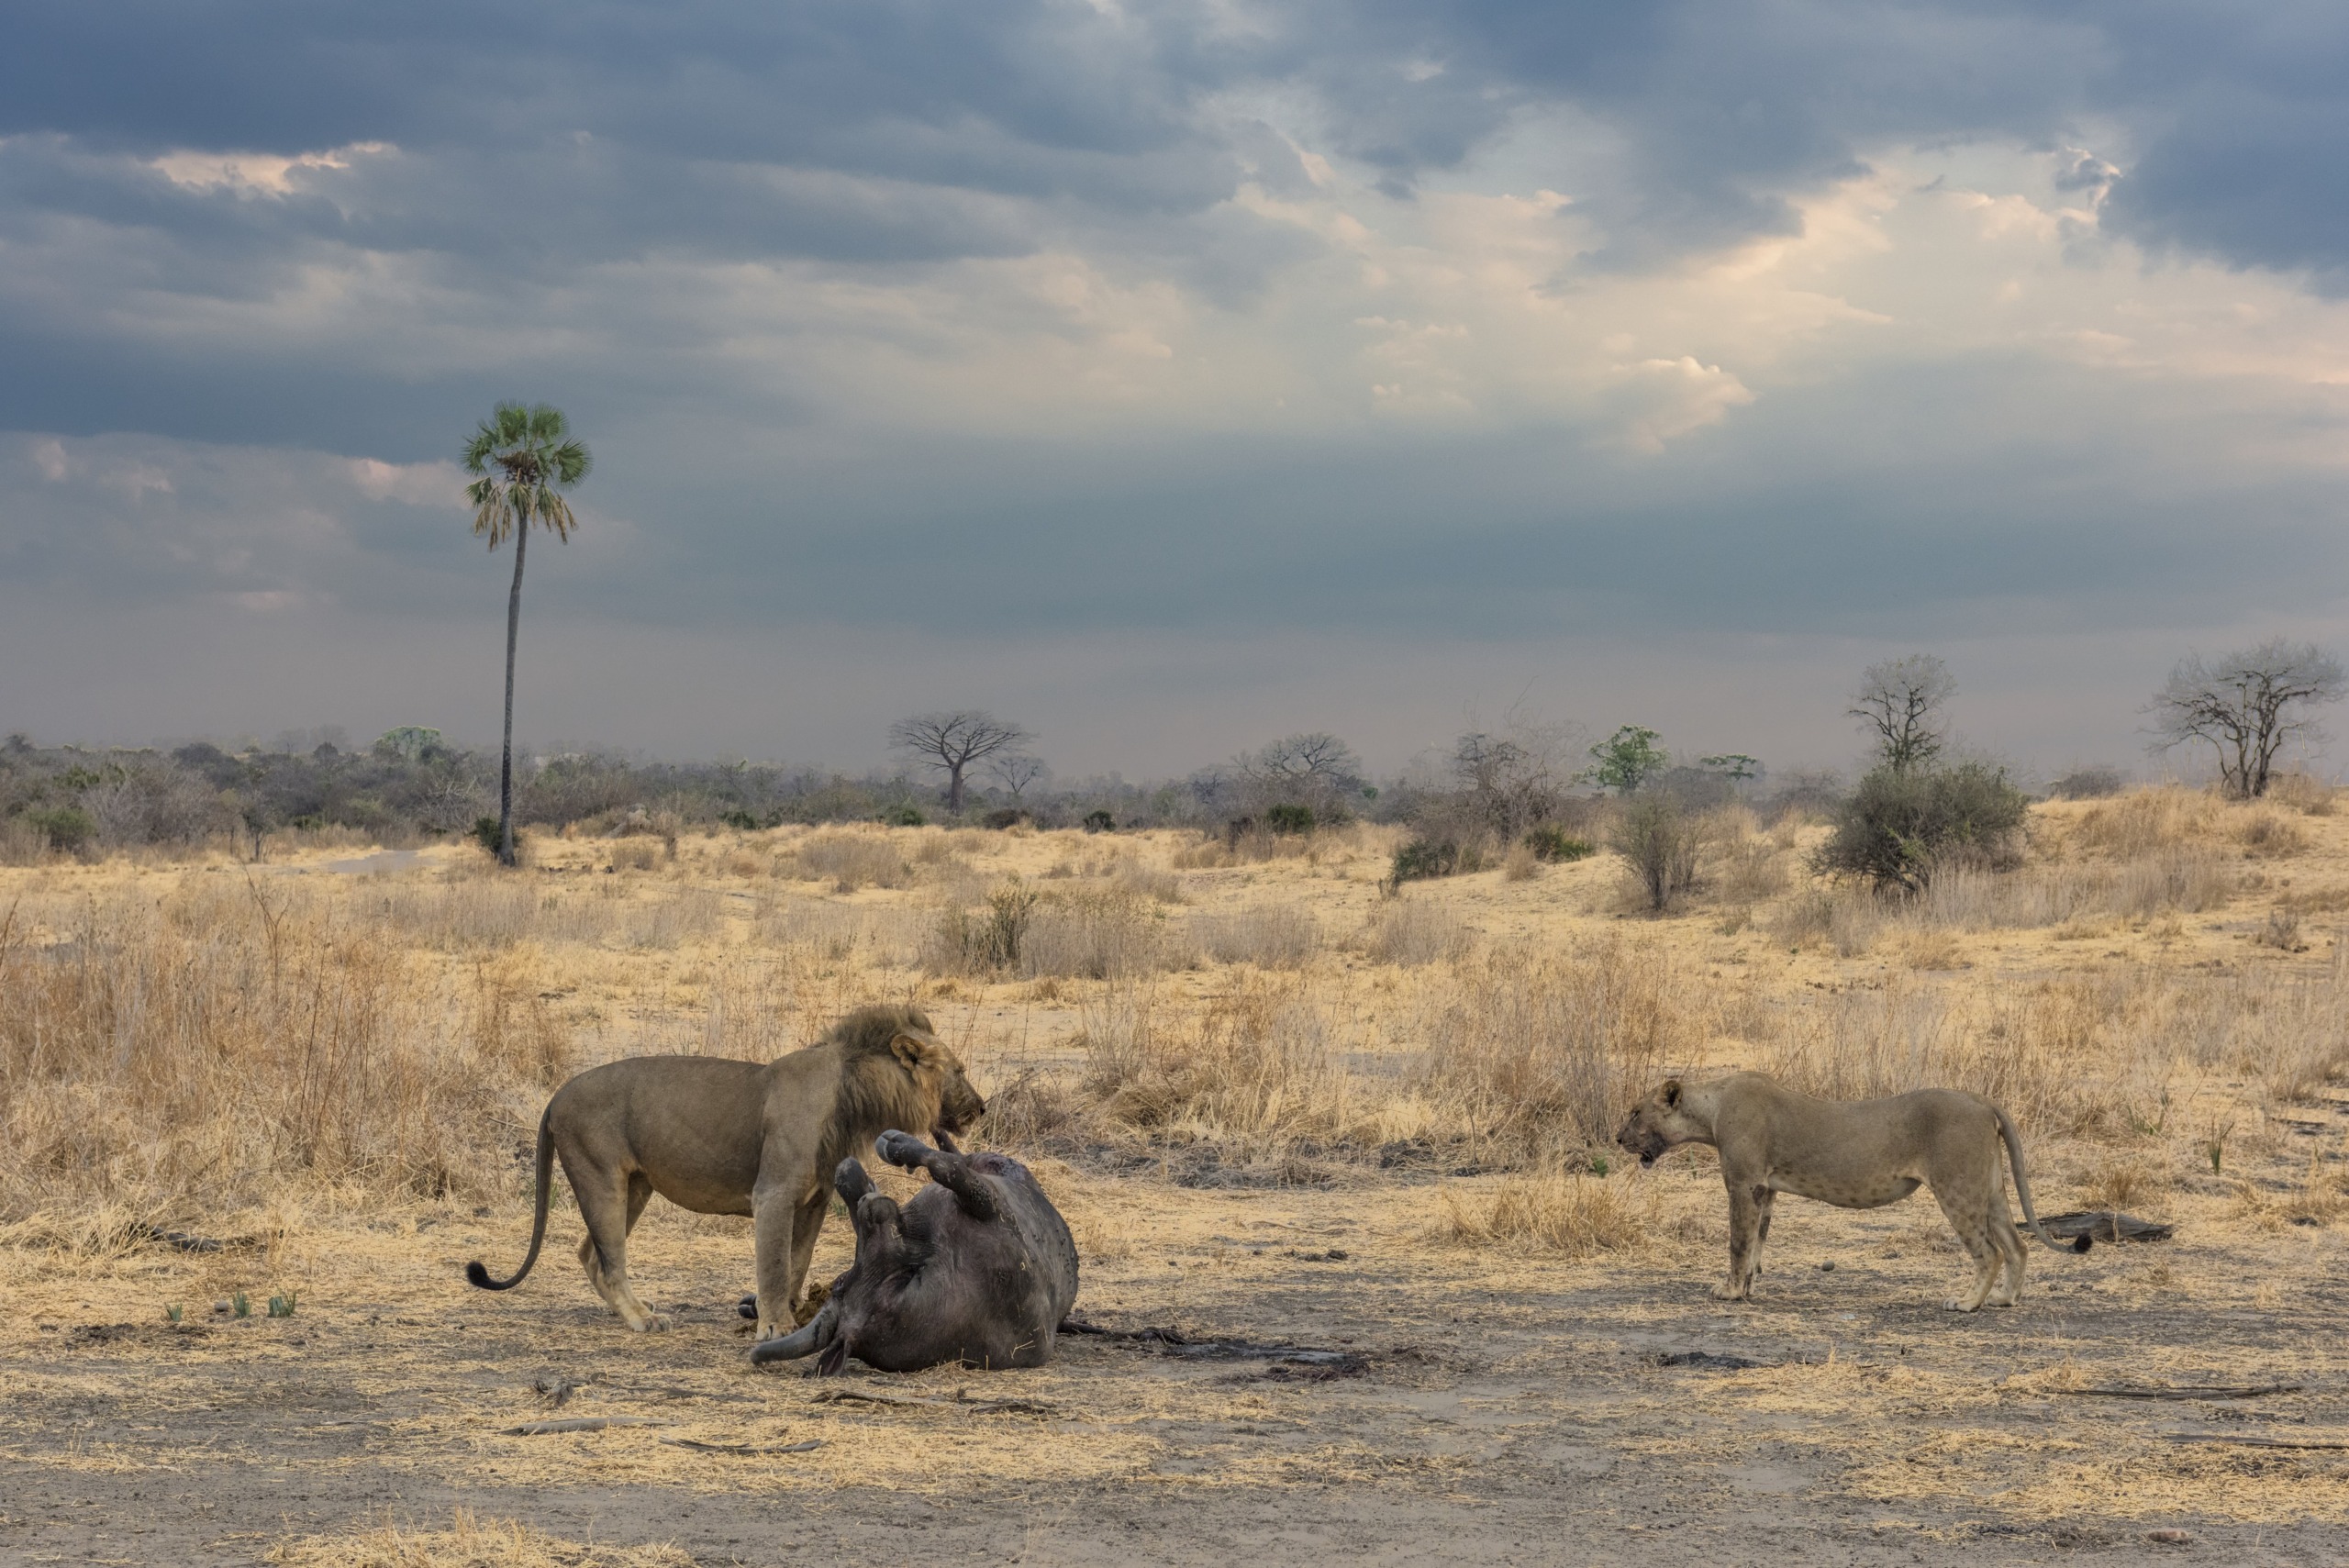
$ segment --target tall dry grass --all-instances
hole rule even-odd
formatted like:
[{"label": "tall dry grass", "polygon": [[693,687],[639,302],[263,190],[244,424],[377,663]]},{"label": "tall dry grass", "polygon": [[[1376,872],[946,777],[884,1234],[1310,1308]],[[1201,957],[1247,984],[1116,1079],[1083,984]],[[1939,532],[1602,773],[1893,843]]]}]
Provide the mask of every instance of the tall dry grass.
[{"label": "tall dry grass", "polygon": [[509,1087],[545,1077],[566,1052],[511,992],[517,977],[484,969],[463,992],[433,982],[407,953],[297,884],[222,877],[185,884],[158,903],[128,895],[47,908],[18,903],[0,952],[0,1121],[11,1156],[0,1163],[0,1218],[21,1224],[109,1206],[129,1221],[262,1199],[279,1182],[294,1176],[380,1192],[435,1195],[500,1188],[512,1166]]},{"label": "tall dry grass", "polygon": [[1433,1108],[1444,1131],[1467,1141],[1475,1159],[1524,1162],[1608,1143],[1627,1107],[1671,1064],[1693,1061],[1702,1042],[1701,1020],[1686,1004],[1675,962],[1663,946],[1618,940],[1549,952],[1504,948],[1464,962],[1423,992],[1409,1029],[1421,1049],[1409,1080]]}]

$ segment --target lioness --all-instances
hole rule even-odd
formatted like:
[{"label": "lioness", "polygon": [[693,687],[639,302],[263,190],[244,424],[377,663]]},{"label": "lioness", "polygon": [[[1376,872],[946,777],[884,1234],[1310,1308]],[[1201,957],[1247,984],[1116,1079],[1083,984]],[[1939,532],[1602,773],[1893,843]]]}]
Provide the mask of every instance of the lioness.
[{"label": "lioness", "polygon": [[[1776,1194],[1783,1191],[1851,1208],[1871,1208],[1899,1201],[1927,1184],[1976,1265],[1972,1291],[1945,1304],[1955,1311],[2016,1303],[2027,1258],[2007,1205],[1998,1147],[2003,1140],[2023,1211],[2039,1240],[2059,1250],[2035,1217],[2016,1128],[2002,1109],[1978,1095],[1932,1088],[1854,1104],[1823,1101],[1798,1093],[1760,1073],[1742,1071],[1708,1083],[1685,1084],[1674,1078],[1632,1109],[1616,1141],[1646,1167],[1673,1148],[1693,1141],[1716,1147],[1730,1203],[1729,1280],[1712,1293],[1721,1299],[1749,1299]],[[2084,1235],[2070,1249],[2085,1252],[2090,1244]]]},{"label": "lioness", "polygon": [[578,1253],[592,1286],[633,1330],[667,1327],[637,1298],[626,1277],[626,1239],[652,1193],[698,1213],[749,1215],[754,1218],[758,1334],[761,1340],[794,1328],[793,1312],[831,1195],[825,1177],[891,1128],[926,1128],[942,1149],[986,1110],[955,1054],[934,1036],[926,1014],[909,1007],[872,1006],[849,1014],[819,1041],[765,1064],[705,1057],[659,1056],[620,1060],[576,1075],[553,1095],[541,1118],[537,1140],[535,1216],[528,1253],[513,1277],[495,1281],[479,1261],[466,1265],[468,1281],[483,1289],[507,1290],[526,1278],[539,1256],[547,1224],[552,1159],[559,1154],[587,1228]]}]

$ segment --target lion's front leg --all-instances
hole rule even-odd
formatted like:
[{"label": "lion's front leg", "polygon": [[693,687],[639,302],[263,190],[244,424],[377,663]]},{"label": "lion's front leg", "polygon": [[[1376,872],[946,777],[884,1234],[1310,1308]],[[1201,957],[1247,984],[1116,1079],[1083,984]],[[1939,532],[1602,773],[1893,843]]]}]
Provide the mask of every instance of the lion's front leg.
[{"label": "lion's front leg", "polygon": [[755,1246],[756,1338],[762,1340],[790,1331],[795,1326],[793,1312],[799,1273],[805,1272],[804,1255],[796,1247],[796,1229],[801,1207],[785,1191],[754,1192],[752,1199]]},{"label": "lion's front leg", "polygon": [[1730,1253],[1728,1279],[1713,1291],[1715,1298],[1726,1300],[1750,1300],[1752,1283],[1760,1240],[1759,1233],[1763,1210],[1762,1197],[1767,1195],[1767,1187],[1725,1172],[1730,1210]]}]

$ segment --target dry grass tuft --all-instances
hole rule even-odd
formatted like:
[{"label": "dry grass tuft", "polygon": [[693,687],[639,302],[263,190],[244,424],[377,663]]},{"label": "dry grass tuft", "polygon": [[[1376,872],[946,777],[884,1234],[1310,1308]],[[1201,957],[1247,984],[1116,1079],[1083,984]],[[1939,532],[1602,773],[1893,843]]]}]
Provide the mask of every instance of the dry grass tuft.
[{"label": "dry grass tuft", "polygon": [[1520,1160],[1561,1156],[1608,1142],[1622,1112],[1669,1063],[1693,1060],[1701,1039],[1665,949],[1618,940],[1553,952],[1502,950],[1456,966],[1447,985],[1431,986],[1423,996],[1410,1032],[1424,1044],[1414,1079],[1455,1135],[1464,1137],[1477,1156]]},{"label": "dry grass tuft", "polygon": [[802,880],[831,882],[835,893],[851,894],[863,887],[904,888],[915,881],[914,869],[882,828],[852,830],[841,829],[816,833],[794,847],[786,862]]},{"label": "dry grass tuft", "polygon": [[695,1559],[672,1544],[620,1546],[571,1540],[548,1535],[520,1522],[480,1518],[460,1507],[447,1529],[404,1529],[391,1523],[351,1534],[303,1536],[273,1546],[263,1560],[281,1568],[693,1568]]},{"label": "dry grass tuft", "polygon": [[1471,944],[1470,932],[1448,906],[1424,897],[1400,897],[1380,904],[1358,940],[1361,950],[1375,962],[1411,968],[1465,957]]},{"label": "dry grass tuft", "polygon": [[1430,1239],[1458,1246],[1543,1250],[1575,1261],[1642,1251],[1657,1230],[1662,1217],[1658,1186],[1628,1174],[1608,1176],[1554,1170],[1504,1177],[1478,1189],[1448,1184],[1440,1192],[1441,1211]]},{"label": "dry grass tuft", "polygon": [[1320,949],[1322,937],[1319,921],[1309,910],[1297,904],[1264,903],[1230,912],[1200,913],[1189,917],[1190,936],[1208,959],[1220,963],[1247,963],[1268,969],[1292,969],[1308,962]]}]

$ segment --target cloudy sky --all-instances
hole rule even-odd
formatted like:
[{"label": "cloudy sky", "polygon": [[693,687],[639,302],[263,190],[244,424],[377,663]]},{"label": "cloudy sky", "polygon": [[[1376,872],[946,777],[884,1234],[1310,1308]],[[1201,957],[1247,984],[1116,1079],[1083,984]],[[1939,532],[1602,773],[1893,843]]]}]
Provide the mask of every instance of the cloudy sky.
[{"label": "cloudy sky", "polygon": [[533,551],[526,591],[518,728],[529,740],[864,766],[899,712],[980,704],[1028,723],[1061,772],[1174,773],[1291,729],[1335,728],[1381,768],[1509,709],[1801,764],[1849,759],[1843,695],[1869,659],[1926,648],[1956,670],[1964,733],[2028,766],[2143,759],[2136,708],[2176,656],[2285,634],[2349,643],[2343,511],[2349,446],[2349,8],[2310,0],[716,0],[317,4],[23,0],[0,72],[0,728],[98,740],[416,722],[494,737],[507,568],[470,537],[453,453],[499,398],[555,401],[596,451],[573,544]]}]

